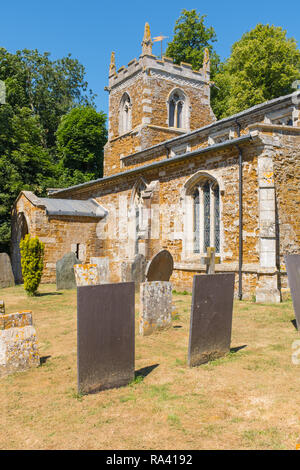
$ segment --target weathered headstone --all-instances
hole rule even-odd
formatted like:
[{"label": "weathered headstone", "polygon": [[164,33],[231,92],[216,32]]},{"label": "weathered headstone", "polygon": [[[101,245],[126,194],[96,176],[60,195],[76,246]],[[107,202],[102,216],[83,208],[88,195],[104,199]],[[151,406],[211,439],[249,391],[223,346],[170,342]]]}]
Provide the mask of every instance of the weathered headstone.
[{"label": "weathered headstone", "polygon": [[288,280],[292,298],[293,302],[293,306],[295,314],[297,327],[298,331],[300,328],[300,255],[295,254],[293,255],[285,255],[284,257],[288,276]]},{"label": "weathered headstone", "polygon": [[79,393],[93,393],[105,389],[127,385],[134,377],[135,320],[134,295],[134,282],[106,284],[91,286],[80,286],[77,290],[77,345],[78,389]]},{"label": "weathered headstone", "polygon": [[0,300],[0,315],[4,315],[5,313],[5,304],[3,300]]},{"label": "weathered headstone", "polygon": [[89,286],[96,285],[100,284],[100,278],[98,266],[95,264],[78,264],[74,266],[75,278],[77,286]]},{"label": "weathered headstone", "polygon": [[10,258],[8,254],[6,253],[0,253],[0,287],[7,287],[14,286],[15,282],[11,264]]},{"label": "weathered headstone", "polygon": [[107,257],[91,257],[90,259],[90,263],[92,264],[96,264],[98,268],[99,272],[99,276],[100,282],[101,284],[108,283],[109,281],[110,276],[109,265],[109,258]]},{"label": "weathered headstone", "polygon": [[162,250],[156,254],[149,262],[146,269],[146,280],[150,282],[153,281],[169,281],[172,274],[174,265],[173,258],[171,254],[168,250]]},{"label": "weathered headstone", "polygon": [[232,319],[234,288],[234,273],[228,274],[206,275],[195,275],[193,281],[192,305],[191,310],[190,329],[188,355],[188,363],[190,367],[199,365],[222,356],[230,350]]},{"label": "weathered headstone", "polygon": [[122,282],[128,282],[135,281],[135,289],[138,290],[140,283],[145,281],[145,272],[147,264],[146,259],[143,254],[137,254],[133,261],[125,261],[121,263],[121,278]]},{"label": "weathered headstone", "polygon": [[37,346],[36,331],[32,324],[32,318],[31,311],[24,311],[10,314],[0,315],[0,377],[12,373],[19,371],[23,371],[31,367],[38,366],[40,362]]},{"label": "weathered headstone", "polygon": [[150,335],[153,331],[169,327],[172,319],[172,283],[165,281],[155,281],[151,282],[140,283],[140,311],[139,330],[141,335]]},{"label": "weathered headstone", "polygon": [[57,261],[56,266],[56,286],[57,290],[67,289],[71,289],[76,288],[76,283],[74,269],[74,265],[82,263],[81,262],[72,251],[64,255],[61,259]]}]

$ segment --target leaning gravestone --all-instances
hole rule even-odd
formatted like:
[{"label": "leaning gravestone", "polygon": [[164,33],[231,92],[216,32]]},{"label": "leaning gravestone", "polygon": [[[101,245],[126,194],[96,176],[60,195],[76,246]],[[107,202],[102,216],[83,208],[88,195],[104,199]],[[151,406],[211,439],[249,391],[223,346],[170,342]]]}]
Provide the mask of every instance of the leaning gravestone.
[{"label": "leaning gravestone", "polygon": [[75,278],[77,286],[87,286],[96,285],[100,284],[100,278],[98,266],[95,264],[78,264],[74,266]]},{"label": "leaning gravestone", "polygon": [[14,286],[15,282],[11,264],[10,258],[8,254],[6,253],[0,253],[0,287],[7,287]]},{"label": "leaning gravestone", "polygon": [[162,250],[154,256],[147,266],[146,273],[146,282],[141,283],[140,288],[140,311],[139,330],[141,335],[150,335],[153,331],[169,327],[172,320],[172,285],[169,281],[173,270],[173,256],[166,250]]},{"label": "leaning gravestone", "polygon": [[162,250],[156,254],[148,264],[146,270],[146,279],[148,282],[155,281],[169,281],[172,274],[174,265],[173,258],[171,254],[168,250]]},{"label": "leaning gravestone", "polygon": [[76,285],[74,269],[74,265],[82,263],[77,259],[76,255],[72,252],[71,252],[64,255],[61,259],[57,261],[56,266],[56,286],[57,290],[67,289],[71,289],[76,288]]},{"label": "leaning gravestone", "polygon": [[5,304],[3,300],[0,300],[0,315],[4,315],[5,313]]},{"label": "leaning gravestone", "polygon": [[295,254],[293,255],[285,255],[284,257],[288,276],[288,280],[290,288],[296,320],[297,328],[299,331],[300,327],[300,255]]},{"label": "leaning gravestone", "polygon": [[126,385],[134,379],[135,319],[134,296],[134,282],[106,284],[91,286],[80,286],[77,290],[77,349],[78,389],[79,393],[93,393],[105,389]]},{"label": "leaning gravestone", "polygon": [[192,305],[191,309],[190,328],[188,355],[188,363],[190,367],[199,365],[222,356],[230,351],[234,287],[234,274],[228,274],[206,275],[195,275],[193,281]]}]

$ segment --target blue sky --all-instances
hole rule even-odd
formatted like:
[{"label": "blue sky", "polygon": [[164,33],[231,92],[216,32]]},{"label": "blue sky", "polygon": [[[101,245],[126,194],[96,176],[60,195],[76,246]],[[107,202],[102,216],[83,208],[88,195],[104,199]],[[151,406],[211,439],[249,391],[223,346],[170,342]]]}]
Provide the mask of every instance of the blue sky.
[{"label": "blue sky", "polygon": [[[107,84],[108,69],[111,51],[115,50],[117,68],[127,64],[132,59],[140,55],[143,32],[145,21],[149,22],[152,36],[163,34],[172,38],[175,22],[183,8],[190,10],[195,9],[201,14],[207,15],[205,25],[214,27],[218,38],[215,48],[222,59],[228,57],[232,44],[241,37],[243,33],[253,28],[259,22],[281,26],[287,30],[288,37],[294,37],[300,43],[299,1],[280,2],[276,0],[253,0],[249,3],[235,0],[220,1],[218,0],[202,2],[197,1],[171,0],[108,1],[94,0],[54,0],[50,2],[41,0],[13,0],[0,4],[1,25],[0,34],[0,46],[11,52],[25,48],[51,52],[52,58],[59,58],[70,53],[82,63],[85,67],[90,88],[98,95],[96,99],[97,108],[107,113],[108,97],[104,89]],[[160,55],[160,46],[157,42],[152,50],[154,54]]]}]

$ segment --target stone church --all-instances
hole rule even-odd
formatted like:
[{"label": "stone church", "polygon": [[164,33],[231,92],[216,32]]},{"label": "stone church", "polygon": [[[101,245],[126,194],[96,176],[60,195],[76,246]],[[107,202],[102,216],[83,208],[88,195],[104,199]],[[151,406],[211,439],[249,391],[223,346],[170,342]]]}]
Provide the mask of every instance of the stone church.
[{"label": "stone church", "polygon": [[15,202],[12,212],[12,259],[14,274],[17,282],[22,280],[20,264],[19,241],[28,232],[45,243],[43,282],[55,282],[56,263],[66,252],[74,251],[84,264],[94,257],[105,259],[108,264],[108,282],[119,282],[125,279],[126,266],[130,266],[137,254],[142,253],[148,260],[161,249],[168,249],[174,257],[174,269],[171,281],[177,291],[191,291],[193,275],[206,272],[201,261],[209,246],[215,247],[221,261],[216,266],[216,273],[235,272],[236,297],[246,299],[256,298],[257,302],[279,302],[283,292],[288,286],[283,254],[300,252],[300,91],[258,105],[230,117],[217,121],[210,105],[210,59],[206,50],[202,69],[195,71],[188,63],[174,64],[172,59],[165,57],[160,59],[152,54],[152,44],[149,25],[146,23],[140,58],[131,61],[117,70],[112,52],[107,90],[109,95],[109,137],[105,149],[103,178],[64,189],[50,190],[47,198],[41,198],[28,191],[22,191]]}]

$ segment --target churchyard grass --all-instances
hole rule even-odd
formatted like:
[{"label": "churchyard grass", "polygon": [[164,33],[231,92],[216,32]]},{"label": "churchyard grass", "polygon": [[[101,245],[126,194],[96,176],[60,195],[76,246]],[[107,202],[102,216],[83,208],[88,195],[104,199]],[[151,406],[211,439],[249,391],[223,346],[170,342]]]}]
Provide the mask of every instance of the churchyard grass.
[{"label": "churchyard grass", "polygon": [[295,449],[300,440],[300,424],[299,365],[292,363],[292,343],[300,337],[291,321],[294,317],[291,299],[276,305],[256,304],[250,301],[234,301],[233,326],[231,352],[226,356],[199,367],[191,368],[187,367],[187,356],[191,294],[173,293],[176,312],[170,328],[145,337],[138,335],[138,295],[136,299],[136,378],[126,387],[105,391],[92,395],[80,395],[77,390],[76,340],[76,290],[56,292],[54,285],[40,285],[38,297],[28,298],[22,286],[0,289],[8,313],[24,309],[32,309],[42,363],[40,367],[0,379],[0,449]]}]

